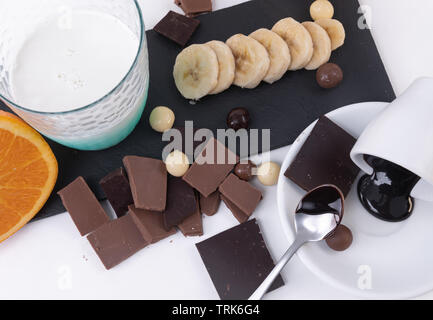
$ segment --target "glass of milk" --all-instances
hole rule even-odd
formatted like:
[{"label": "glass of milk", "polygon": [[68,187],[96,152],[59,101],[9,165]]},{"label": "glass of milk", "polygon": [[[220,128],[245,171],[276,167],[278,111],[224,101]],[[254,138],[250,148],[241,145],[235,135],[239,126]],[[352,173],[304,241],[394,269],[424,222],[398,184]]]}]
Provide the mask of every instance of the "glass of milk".
[{"label": "glass of milk", "polygon": [[149,81],[148,53],[144,26],[139,5],[136,0],[0,0],[0,98],[17,114],[45,136],[66,146],[82,150],[100,150],[116,145],[130,134],[140,120],[146,101]]}]

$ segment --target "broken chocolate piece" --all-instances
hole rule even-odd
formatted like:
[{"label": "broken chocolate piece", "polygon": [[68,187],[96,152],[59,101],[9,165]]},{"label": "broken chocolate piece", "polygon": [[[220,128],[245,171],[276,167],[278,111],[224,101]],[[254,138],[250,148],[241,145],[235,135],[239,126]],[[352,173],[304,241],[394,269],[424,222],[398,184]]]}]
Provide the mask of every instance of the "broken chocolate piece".
[{"label": "broken chocolate piece", "polygon": [[183,177],[184,180],[203,195],[207,197],[212,193],[216,191],[219,186],[233,169],[240,158],[224,146],[224,145],[214,138],[211,138],[196,160]]},{"label": "broken chocolate piece", "polygon": [[175,0],[175,3],[184,11],[187,16],[194,15],[202,13],[211,12],[212,10],[212,1],[210,0]]},{"label": "broken chocolate piece", "polygon": [[143,248],[148,244],[140,232],[132,217],[128,214],[120,218],[110,221],[99,228],[89,235],[87,238],[107,270],[119,264]]},{"label": "broken chocolate piece", "polygon": [[[220,186],[219,189],[220,192],[223,197],[223,200],[239,221],[242,222],[248,219],[252,214],[258,205],[262,198],[262,194],[260,190],[259,190],[254,187],[249,183],[240,179],[234,174],[230,174]],[[242,212],[244,216],[240,215]],[[234,207],[236,207],[237,211]]]},{"label": "broken chocolate piece", "polygon": [[135,207],[142,209],[154,211],[163,211],[166,206],[167,182],[167,173],[165,164],[160,160],[135,156],[126,156],[123,160],[126,170],[127,170]]},{"label": "broken chocolate piece", "polygon": [[216,191],[207,197],[200,195],[200,208],[202,213],[207,215],[208,216],[213,216],[218,210],[221,200],[220,194],[219,191]]},{"label": "broken chocolate piece", "polygon": [[68,211],[74,223],[82,236],[86,235],[96,229],[110,220],[108,216],[94,194],[85,181],[83,177],[78,177],[77,179],[61,190],[58,193],[66,210]]},{"label": "broken chocolate piece", "polygon": [[246,214],[241,210],[232,202],[225,197],[226,196],[221,195],[221,198],[227,207],[232,213],[234,217],[238,220],[239,223],[243,223],[249,220],[249,216]]},{"label": "broken chocolate piece", "polygon": [[307,139],[296,157],[285,173],[285,176],[290,179],[304,190],[308,191],[324,184],[332,184],[338,187],[346,198],[360,170],[352,161],[350,157],[350,152],[356,141],[352,136],[326,117],[321,117]]},{"label": "broken chocolate piece", "polygon": [[[226,300],[244,300],[249,298],[264,280],[274,267],[274,263],[265,243],[258,225],[255,219],[252,220],[225,231],[202,242],[195,244],[208,272],[221,299]],[[284,285],[283,279],[279,275],[270,288],[270,292]]]},{"label": "broken chocolate piece", "polygon": [[134,203],[131,191],[129,182],[124,169],[120,168],[110,173],[102,179],[101,179],[99,183],[113,209],[118,217],[125,215],[128,211],[128,206]]},{"label": "broken chocolate piece", "polygon": [[182,46],[185,46],[199,25],[201,21],[184,16],[172,11],[170,11],[154,28],[153,30]]},{"label": "broken chocolate piece", "polygon": [[166,230],[170,230],[173,227],[178,225],[182,222],[188,217],[194,214],[196,210],[197,203],[194,190],[185,182],[181,178],[173,177],[168,178],[167,203],[166,210],[162,214],[164,219],[164,223]]},{"label": "broken chocolate piece", "polygon": [[176,229],[174,228],[169,229],[168,231],[165,229],[163,215],[159,212],[155,212],[146,210],[138,209],[134,206],[132,204],[129,208],[129,214],[132,216],[144,238],[147,242],[151,244],[155,243],[172,235],[176,233]]},{"label": "broken chocolate piece", "polygon": [[202,215],[198,204],[197,202],[196,209],[194,213],[194,214],[185,219],[183,222],[178,225],[179,230],[180,230],[185,237],[200,236],[204,235],[203,234],[203,228]]}]

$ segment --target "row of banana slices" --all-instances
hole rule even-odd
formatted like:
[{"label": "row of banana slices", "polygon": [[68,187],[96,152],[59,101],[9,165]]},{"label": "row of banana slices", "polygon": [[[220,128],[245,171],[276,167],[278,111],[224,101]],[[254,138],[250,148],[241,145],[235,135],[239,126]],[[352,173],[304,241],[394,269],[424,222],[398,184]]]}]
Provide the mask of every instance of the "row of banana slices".
[{"label": "row of banana slices", "polygon": [[262,80],[271,84],[279,79],[289,70],[293,71],[301,69],[314,70],[329,61],[332,51],[343,45],[345,40],[345,31],[343,26],[337,19],[320,19],[313,22],[309,21],[301,23],[290,17],[278,21],[271,30],[261,28],[247,36],[242,34],[237,34],[229,38],[225,43],[221,41],[213,41],[203,44],[195,44],[186,48],[177,56],[173,72],[176,85],[179,91],[185,98],[197,100],[209,94],[217,94],[229,88],[232,84],[244,88],[256,88]]}]

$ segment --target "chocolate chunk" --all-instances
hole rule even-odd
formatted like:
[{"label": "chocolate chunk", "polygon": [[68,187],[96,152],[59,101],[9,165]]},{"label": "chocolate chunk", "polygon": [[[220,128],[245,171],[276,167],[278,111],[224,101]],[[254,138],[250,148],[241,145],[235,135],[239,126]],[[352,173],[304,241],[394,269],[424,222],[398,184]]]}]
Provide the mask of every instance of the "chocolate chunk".
[{"label": "chocolate chunk", "polygon": [[204,195],[200,195],[200,208],[202,213],[207,215],[208,216],[212,216],[217,213],[221,200],[221,199],[219,191],[216,191],[207,197],[202,196]]},{"label": "chocolate chunk", "polygon": [[129,182],[124,169],[120,168],[110,173],[102,179],[101,179],[99,183],[113,209],[118,217],[125,215],[128,211],[128,206],[133,204],[133,199],[131,191]]},{"label": "chocolate chunk", "polygon": [[167,205],[166,209],[163,213],[165,229],[168,230],[175,226],[179,225],[182,222],[188,217],[195,213],[197,205],[197,203],[194,190],[185,182],[180,178],[170,177],[168,181],[167,201]]},{"label": "chocolate chunk", "polygon": [[357,140],[326,117],[321,117],[302,147],[295,159],[286,171],[284,175],[306,191],[311,190],[323,184],[332,184],[338,186],[346,198],[359,172],[359,168],[353,163],[350,157],[350,152]]},{"label": "chocolate chunk", "polygon": [[336,251],[343,251],[349,248],[351,245],[353,241],[353,237],[352,233],[350,229],[344,225],[340,224],[334,231],[333,233],[326,238],[326,242],[328,246],[332,249]]},{"label": "chocolate chunk", "polygon": [[167,182],[167,173],[165,164],[160,160],[142,157],[132,156],[126,156],[123,160],[126,169],[128,173],[133,198],[135,207],[142,209],[154,211],[163,211],[166,206]]},{"label": "chocolate chunk", "polygon": [[154,28],[153,30],[168,38],[173,41],[182,46],[184,46],[189,40],[199,25],[201,21],[195,19],[189,18],[174,12],[170,11]]},{"label": "chocolate chunk", "polygon": [[72,219],[80,233],[82,237],[95,230],[105,223],[109,221],[109,217],[105,212],[98,200],[85,181],[83,177],[78,177],[76,180],[58,192],[64,206],[69,213]]},{"label": "chocolate chunk", "polygon": [[241,179],[245,181],[249,181],[254,177],[253,170],[258,168],[257,167],[252,161],[251,161],[249,159],[247,163],[240,163],[235,166],[234,173]]},{"label": "chocolate chunk", "polygon": [[[267,248],[256,220],[252,220],[225,231],[217,235],[202,242],[195,244],[198,250],[207,270],[221,299],[226,300],[244,300],[249,298],[272,270],[275,265]],[[279,275],[270,288],[270,292],[284,285],[283,279]]]},{"label": "chocolate chunk", "polygon": [[88,240],[104,265],[107,270],[119,264],[146,246],[147,242],[143,237],[133,219],[129,214],[111,221],[103,225],[87,237]]},{"label": "chocolate chunk", "polygon": [[187,16],[192,15],[194,15],[207,12],[211,12],[212,10],[212,1],[210,0],[175,0],[175,3],[180,7],[181,7]]},{"label": "chocolate chunk", "polygon": [[230,174],[220,186],[219,189],[223,200],[232,212],[239,222],[243,222],[247,220],[252,214],[258,205],[262,198],[262,194],[260,190],[257,189],[247,182],[240,179],[234,174]]},{"label": "chocolate chunk", "polygon": [[179,230],[180,230],[185,237],[200,236],[204,235],[203,234],[203,228],[202,215],[198,204],[197,202],[196,209],[194,213],[194,214],[185,219],[183,222],[178,225]]},{"label": "chocolate chunk", "polygon": [[239,159],[234,153],[229,150],[217,140],[212,137],[196,160],[183,177],[184,180],[203,195],[207,197],[212,193],[216,191],[219,186],[233,169]]},{"label": "chocolate chunk", "polygon": [[157,212],[139,209],[132,205],[133,206],[129,206],[129,213],[133,218],[145,240],[149,243],[153,244],[172,235],[176,233],[176,229],[172,228],[167,231],[165,228],[163,215],[159,212]]}]

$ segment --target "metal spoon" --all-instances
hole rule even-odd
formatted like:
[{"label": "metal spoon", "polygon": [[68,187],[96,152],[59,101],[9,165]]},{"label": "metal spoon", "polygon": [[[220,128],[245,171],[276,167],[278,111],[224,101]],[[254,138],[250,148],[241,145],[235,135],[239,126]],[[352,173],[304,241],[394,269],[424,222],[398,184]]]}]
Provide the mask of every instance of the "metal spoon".
[{"label": "metal spoon", "polygon": [[324,239],[334,231],[340,223],[344,212],[344,197],[341,191],[335,185],[323,185],[312,190],[304,196],[297,207],[294,221],[296,234],[295,240],[291,246],[276,265],[271,272],[248,300],[260,300],[267,291],[281,271],[291,258],[301,246],[308,242],[316,242]]}]

